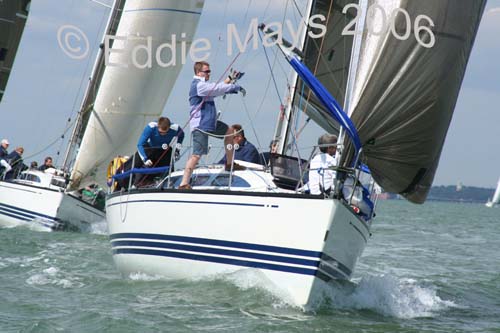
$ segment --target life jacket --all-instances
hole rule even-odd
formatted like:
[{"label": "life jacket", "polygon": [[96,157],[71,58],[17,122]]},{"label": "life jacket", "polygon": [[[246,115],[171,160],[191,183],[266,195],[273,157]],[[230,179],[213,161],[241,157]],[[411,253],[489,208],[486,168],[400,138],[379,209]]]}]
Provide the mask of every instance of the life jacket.
[{"label": "life jacket", "polygon": [[118,156],[114,158],[113,158],[108,165],[107,172],[107,184],[110,188],[111,186],[111,191],[113,191],[117,184],[117,183],[113,181],[112,177],[123,169],[123,167],[128,158],[123,156]]}]

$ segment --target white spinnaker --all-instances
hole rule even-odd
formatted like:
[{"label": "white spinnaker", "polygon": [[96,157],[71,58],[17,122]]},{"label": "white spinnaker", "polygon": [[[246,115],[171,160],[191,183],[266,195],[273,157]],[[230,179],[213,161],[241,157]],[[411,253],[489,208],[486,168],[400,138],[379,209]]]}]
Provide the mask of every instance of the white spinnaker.
[{"label": "white spinnaker", "polygon": [[[128,0],[125,4],[112,49],[117,51],[111,52],[96,98],[93,110],[86,128],[72,171],[73,187],[95,182],[105,187],[106,181],[106,169],[109,161],[116,155],[129,155],[134,153],[137,141],[145,125],[158,117],[161,113],[182,67],[183,49],[186,50],[184,58],[189,57],[189,48],[193,39],[204,3],[204,0]],[[148,64],[147,68],[139,68],[133,62],[132,50],[138,47],[136,64],[141,65]],[[173,56],[166,44],[175,45],[175,65],[171,61]],[[151,58],[149,65],[145,49],[149,48],[148,39],[150,39]],[[157,58],[157,49],[160,49],[160,62]]]}]

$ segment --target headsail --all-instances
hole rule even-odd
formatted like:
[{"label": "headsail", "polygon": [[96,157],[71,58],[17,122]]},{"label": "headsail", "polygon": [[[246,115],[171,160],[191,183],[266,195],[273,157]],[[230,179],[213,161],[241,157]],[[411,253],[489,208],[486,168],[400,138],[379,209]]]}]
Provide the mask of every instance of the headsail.
[{"label": "headsail", "polygon": [[0,1],[0,102],[4,94],[17,51],[26,22],[30,5],[30,0],[18,0],[14,1]]},{"label": "headsail", "polygon": [[[351,36],[342,35],[342,31],[346,25],[353,17],[352,13],[342,14],[343,8],[348,5],[358,1],[348,0],[311,0],[303,19],[308,22],[312,17],[315,24],[309,24],[307,33],[300,48],[302,49],[304,63],[327,90],[344,106],[353,40]],[[330,133],[337,133],[339,128],[338,123],[330,117],[329,113],[303,81],[299,78],[295,84],[295,90],[291,107],[295,111],[300,110],[326,131]],[[322,34],[321,29],[316,27],[317,22],[327,28],[322,37],[317,37]],[[277,132],[281,132],[280,136],[290,137],[291,133],[286,133],[285,129],[278,129]],[[325,20],[320,22],[319,15]]]},{"label": "headsail", "polygon": [[[354,85],[353,94],[350,101],[350,116],[357,128],[363,145],[363,160],[369,166],[375,180],[387,191],[401,194],[414,203],[424,202],[433,180],[468,60],[486,1],[433,0],[382,1],[370,0],[367,7],[376,6],[378,15],[367,15],[373,27],[381,33],[377,36],[371,33],[368,23],[362,34],[358,67],[353,75]],[[386,13],[389,18],[392,13],[398,13],[395,25],[391,26],[391,20],[386,21],[385,30],[380,12]],[[353,153],[342,156],[344,165],[349,164]],[[418,15],[424,15],[432,20],[434,27],[429,29],[428,20]]]},{"label": "headsail", "polygon": [[[182,46],[189,50],[198,22],[204,2],[200,0],[186,0],[182,1],[166,0],[128,0],[125,4],[116,35],[119,39],[114,40],[113,48],[118,52],[111,52],[108,63],[116,65],[106,67],[80,147],[72,172],[72,188],[83,182],[95,182],[106,185],[106,168],[110,160],[117,155],[127,155],[134,152],[138,137],[146,124],[159,116],[162,112],[171,90],[182,67],[181,62],[184,55]],[[136,64],[146,64],[145,68],[140,68],[132,63],[132,50],[137,47],[143,48],[138,54]],[[152,58],[150,64],[145,56],[145,48],[152,49]],[[175,45],[175,51],[171,54],[165,44]],[[160,58],[158,62],[158,50],[160,46]],[[169,62],[175,58],[174,63]],[[126,68],[121,66],[127,64]]]}]

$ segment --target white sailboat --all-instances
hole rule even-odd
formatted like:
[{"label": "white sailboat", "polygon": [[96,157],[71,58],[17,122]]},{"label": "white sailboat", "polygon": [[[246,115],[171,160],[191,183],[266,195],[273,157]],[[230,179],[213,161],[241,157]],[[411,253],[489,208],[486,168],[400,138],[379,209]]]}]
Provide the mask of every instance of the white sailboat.
[{"label": "white sailboat", "polygon": [[[0,224],[6,226],[13,226],[23,223],[42,220],[44,224],[54,229],[65,228],[87,229],[92,223],[103,221],[105,217],[104,208],[83,200],[81,193],[87,186],[97,184],[105,188],[106,184],[105,169],[113,156],[123,151],[127,153],[134,150],[137,138],[143,127],[161,114],[164,105],[179,72],[179,66],[162,66],[156,61],[150,69],[145,70],[134,67],[130,62],[134,48],[148,43],[146,36],[152,38],[152,48],[167,42],[172,43],[171,36],[185,33],[183,42],[189,47],[197,24],[203,2],[195,0],[188,1],[136,0],[115,0],[106,31],[107,38],[95,64],[93,72],[66,155],[63,170],[71,172],[71,181],[69,185],[59,183],[60,179],[34,171],[28,171],[19,179],[7,182],[0,182]],[[171,56],[181,60],[181,51],[179,47]],[[161,87],[161,91],[149,89],[151,87]],[[60,186],[52,186],[57,182]],[[130,130],[124,129],[130,126]]]},{"label": "white sailboat", "polygon": [[[386,190],[398,193],[414,203],[424,202],[431,185],[484,5],[483,1],[471,2],[445,1],[441,2],[413,0],[405,2],[355,1],[309,1],[307,16],[322,14],[329,19],[326,25],[327,35],[316,41],[304,31],[302,53],[283,50],[298,79],[285,119],[277,128],[281,154],[273,156],[270,168],[238,161],[248,169],[227,173],[221,165],[203,165],[194,170],[190,190],[177,190],[183,171],[173,172],[154,188],[141,188],[109,194],[106,203],[106,213],[115,264],[123,274],[139,272],[176,278],[196,278],[248,268],[258,269],[274,286],[284,292],[296,305],[311,306],[320,301],[329,282],[336,279],[350,279],[369,238],[375,203],[369,198],[375,187],[372,181],[365,189],[357,180],[366,168],[361,166],[361,161],[368,166],[375,181]],[[336,190],[329,195],[311,195],[304,192],[302,181],[309,164],[296,156],[288,156],[290,142],[295,139],[292,123],[293,114],[301,111],[330,133],[341,127],[341,165],[337,169]],[[421,14],[432,20],[432,29],[425,25],[427,35],[417,33],[414,38],[403,38],[406,17],[414,18]],[[403,13],[390,28],[381,17],[355,14],[345,8],[357,6],[365,13],[371,5],[386,13]],[[352,37],[342,33],[355,16],[359,33]],[[331,95],[342,101],[347,115]],[[265,39],[274,33],[264,29]],[[381,29],[374,33],[369,23]],[[303,54],[305,65],[298,58]],[[311,92],[315,97],[305,99]]]},{"label": "white sailboat", "polygon": [[500,203],[500,180],[499,178],[496,189],[494,193],[493,198],[486,203],[485,206],[490,208]]}]

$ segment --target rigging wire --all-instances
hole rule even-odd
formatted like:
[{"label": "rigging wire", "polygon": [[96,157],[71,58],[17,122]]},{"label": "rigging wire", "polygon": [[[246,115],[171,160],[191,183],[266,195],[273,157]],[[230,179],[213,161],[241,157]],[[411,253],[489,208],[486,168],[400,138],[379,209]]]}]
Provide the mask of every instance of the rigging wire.
[{"label": "rigging wire", "polygon": [[[77,103],[80,99],[80,94],[82,90],[82,87],[85,81],[89,81],[85,73],[88,73],[90,64],[94,53],[96,48],[95,45],[92,47],[90,47],[90,50],[85,67],[84,72],[80,81],[79,86],[77,90],[77,93],[74,98],[69,117],[68,118],[68,122],[70,122],[71,118],[74,117],[77,107]],[[97,32],[96,32],[94,40],[98,40],[97,39],[99,35],[102,30],[103,24],[105,24],[105,20],[107,16],[108,10],[104,9],[102,15],[101,20]],[[65,143],[65,135],[67,130],[66,128],[63,135],[60,136],[61,141],[58,149],[56,153],[57,157],[55,161],[57,165],[60,156],[60,152],[62,148]]]}]

